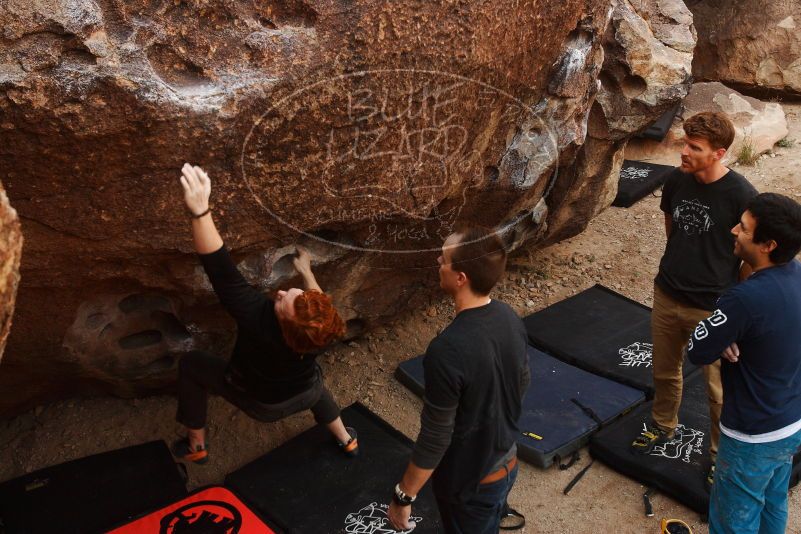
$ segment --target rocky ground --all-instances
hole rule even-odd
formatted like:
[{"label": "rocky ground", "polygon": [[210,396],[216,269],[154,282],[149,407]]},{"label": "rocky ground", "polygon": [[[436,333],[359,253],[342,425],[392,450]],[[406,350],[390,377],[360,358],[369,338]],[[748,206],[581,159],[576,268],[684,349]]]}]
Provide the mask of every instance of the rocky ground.
[{"label": "rocky ground", "polygon": [[[650,306],[652,282],[664,244],[664,230],[657,192],[628,209],[610,208],[595,219],[583,234],[549,248],[518,254],[511,260],[507,277],[495,296],[511,304],[523,316],[596,284],[601,283]],[[134,400],[107,398],[65,401],[39,407],[14,419],[0,421],[0,481],[53,464],[112,449],[156,439],[173,440],[180,430],[173,420],[176,402],[170,395]],[[524,463],[509,502],[528,517],[526,532],[555,533],[617,532],[634,533],[658,532],[661,517],[681,518],[691,524],[696,533],[707,533],[697,514],[659,493],[653,499],[655,517],[644,517],[642,503],[643,486],[597,462],[567,497],[561,490],[590,459],[585,449],[579,462],[567,471],[537,469]],[[354,342],[333,349],[321,362],[329,387],[343,406],[359,400],[413,439],[418,432],[421,401],[392,377],[398,363],[423,352],[429,340],[452,318],[452,306],[444,300],[432,300],[427,307],[408,314]],[[222,482],[225,474],[263,454],[314,424],[309,413],[300,414],[274,424],[261,424],[250,419],[219,399],[210,401],[210,441],[213,445],[213,459],[207,466],[189,466],[190,487]],[[750,167],[735,167],[762,191],[777,191],[801,200],[801,104],[785,105],[793,147],[779,148]],[[791,490],[789,532],[801,533],[801,489]]]}]

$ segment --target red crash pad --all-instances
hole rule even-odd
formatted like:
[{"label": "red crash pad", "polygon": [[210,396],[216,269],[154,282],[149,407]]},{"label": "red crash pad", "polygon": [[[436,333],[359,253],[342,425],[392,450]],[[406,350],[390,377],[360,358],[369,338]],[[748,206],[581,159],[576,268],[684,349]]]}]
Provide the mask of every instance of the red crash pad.
[{"label": "red crash pad", "polygon": [[275,534],[275,532],[260,519],[231,491],[223,487],[215,486],[196,491],[185,498],[113,530],[108,534],[187,534],[195,532],[229,534]]}]

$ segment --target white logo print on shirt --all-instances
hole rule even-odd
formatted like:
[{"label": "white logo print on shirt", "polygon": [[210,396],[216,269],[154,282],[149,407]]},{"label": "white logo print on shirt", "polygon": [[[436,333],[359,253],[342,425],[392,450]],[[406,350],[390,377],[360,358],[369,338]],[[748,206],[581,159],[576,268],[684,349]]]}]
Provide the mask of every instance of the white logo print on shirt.
[{"label": "white logo print on shirt", "polygon": [[684,230],[687,235],[693,235],[708,232],[715,223],[712,219],[709,213],[710,207],[702,204],[697,198],[689,201],[683,200],[673,211],[672,217],[679,227]]}]

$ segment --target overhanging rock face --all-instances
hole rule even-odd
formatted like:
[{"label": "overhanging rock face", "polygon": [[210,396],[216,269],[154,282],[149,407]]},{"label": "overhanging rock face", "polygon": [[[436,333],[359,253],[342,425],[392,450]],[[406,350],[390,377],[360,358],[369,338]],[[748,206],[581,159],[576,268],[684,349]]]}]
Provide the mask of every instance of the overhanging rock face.
[{"label": "overhanging rock face", "polygon": [[610,19],[603,36],[603,66],[598,77],[599,92],[589,111],[586,126],[586,137],[574,161],[563,156],[561,160],[570,162],[564,169],[550,200],[552,207],[546,243],[553,243],[581,232],[593,217],[610,205],[617,193],[617,179],[627,143],[631,136],[644,130],[662,114],[686,96],[690,89],[692,61],[696,38],[693,16],[681,0],[648,0],[634,3],[623,0],[612,0],[609,7]]},{"label": "overhanging rock face", "polygon": [[[177,358],[198,347],[225,354],[233,335],[192,252],[189,223],[177,179],[185,160],[204,166],[212,177],[214,217],[247,278],[267,290],[298,283],[288,257],[297,241],[311,248],[320,284],[333,294],[353,334],[424,301],[436,285],[436,257],[443,238],[461,221],[503,226],[510,244],[561,238],[582,231],[591,216],[610,204],[611,165],[590,168],[583,162],[599,154],[616,154],[636,127],[628,125],[586,150],[588,118],[598,90],[612,12],[607,1],[457,3],[419,2],[123,2],[116,0],[8,1],[0,8],[3,36],[0,52],[0,163],[10,198],[25,222],[26,249],[17,320],[0,373],[0,412],[8,413],[43,399],[80,392],[137,395],[160,390],[174,381]],[[644,126],[683,93],[680,79],[635,112]],[[602,116],[595,126],[610,129]]]}]

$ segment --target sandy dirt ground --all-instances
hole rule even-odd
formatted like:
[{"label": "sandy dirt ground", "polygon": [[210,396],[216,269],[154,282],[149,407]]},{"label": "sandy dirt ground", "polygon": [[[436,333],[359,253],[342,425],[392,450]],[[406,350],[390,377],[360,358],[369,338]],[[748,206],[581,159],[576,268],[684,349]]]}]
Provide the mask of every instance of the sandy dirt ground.
[{"label": "sandy dirt ground", "polygon": [[[583,234],[546,249],[517,253],[511,260],[507,276],[494,296],[511,304],[522,315],[527,315],[599,282],[645,304],[652,305],[652,283],[664,245],[664,230],[657,192],[628,209],[610,208],[597,217]],[[107,398],[70,400],[43,406],[12,419],[0,421],[0,481],[50,465],[96,453],[158,439],[173,441],[181,429],[174,422],[175,398],[167,395],[134,400]],[[708,533],[697,514],[658,492],[652,499],[655,517],[645,517],[642,502],[643,486],[597,462],[567,497],[562,494],[563,487],[590,461],[585,448],[578,463],[564,472],[553,467],[545,471],[523,463],[509,502],[528,517],[527,533],[658,533],[660,517],[684,518],[698,534]],[[392,377],[398,363],[422,353],[431,338],[448,323],[453,314],[450,303],[440,298],[432,300],[427,308],[414,311],[352,343],[340,345],[320,359],[328,385],[342,406],[359,400],[412,439],[417,435],[422,402]],[[189,486],[193,487],[222,482],[227,473],[256,458],[313,425],[310,413],[299,414],[274,424],[257,423],[220,399],[211,399],[209,429],[213,460],[205,466],[189,465]],[[775,148],[775,155],[764,157],[754,166],[734,168],[748,177],[760,191],[776,191],[801,200],[801,104],[784,105],[790,125],[790,138],[798,140],[791,148]],[[801,533],[801,488],[791,490],[788,532]]]}]

